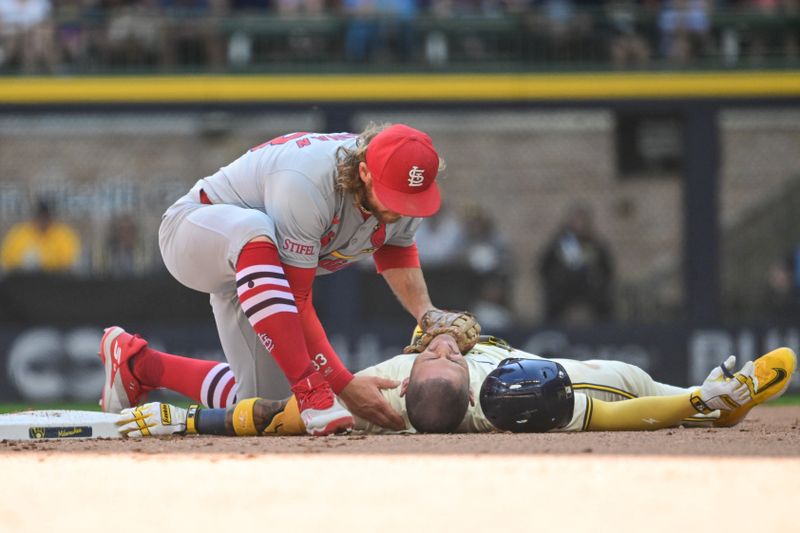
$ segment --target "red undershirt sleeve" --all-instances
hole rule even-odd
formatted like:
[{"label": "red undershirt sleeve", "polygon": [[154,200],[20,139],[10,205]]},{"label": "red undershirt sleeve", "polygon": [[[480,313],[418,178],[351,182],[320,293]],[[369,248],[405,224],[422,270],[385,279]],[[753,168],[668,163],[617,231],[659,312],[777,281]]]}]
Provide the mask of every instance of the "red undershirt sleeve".
[{"label": "red undershirt sleeve", "polygon": [[343,364],[330,343],[312,304],[312,285],[316,272],[316,268],[303,268],[282,264],[287,279],[293,292],[309,354],[313,362],[319,366],[319,370],[331,386],[334,392],[338,394],[348,385],[353,378],[352,374]]},{"label": "red undershirt sleeve", "polygon": [[407,246],[385,245],[374,252],[373,257],[378,273],[382,273],[383,271],[395,268],[420,268],[420,261],[416,244],[412,243],[411,245]]}]

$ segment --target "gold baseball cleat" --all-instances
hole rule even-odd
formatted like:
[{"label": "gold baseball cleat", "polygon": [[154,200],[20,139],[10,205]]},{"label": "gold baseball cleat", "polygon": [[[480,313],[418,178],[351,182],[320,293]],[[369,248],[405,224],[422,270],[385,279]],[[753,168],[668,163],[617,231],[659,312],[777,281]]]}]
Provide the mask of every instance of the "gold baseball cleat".
[{"label": "gold baseball cleat", "polygon": [[796,370],[797,360],[795,353],[789,348],[783,347],[772,351],[762,356],[755,361],[753,385],[754,392],[753,399],[740,407],[729,411],[721,411],[720,417],[712,424],[716,427],[729,427],[738,424],[749,412],[755,406],[778,397],[784,393],[788,386],[793,374]]}]

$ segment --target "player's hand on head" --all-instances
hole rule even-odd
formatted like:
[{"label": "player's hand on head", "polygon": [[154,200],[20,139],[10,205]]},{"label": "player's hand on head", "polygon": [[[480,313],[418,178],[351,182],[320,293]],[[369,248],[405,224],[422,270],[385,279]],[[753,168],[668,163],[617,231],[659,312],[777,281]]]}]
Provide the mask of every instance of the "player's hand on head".
[{"label": "player's hand on head", "polygon": [[460,352],[464,355],[476,345],[480,338],[481,327],[474,315],[467,311],[450,311],[433,308],[427,311],[420,320],[420,324],[415,330],[412,336],[411,344],[404,349],[404,353],[422,353],[434,339],[441,335],[450,335],[457,345]]},{"label": "player's hand on head", "polygon": [[117,424],[120,432],[123,436],[136,438],[141,437],[170,435],[178,433],[183,433],[186,429],[187,410],[164,403],[158,402],[152,402],[143,405],[122,410]]},{"label": "player's hand on head", "polygon": [[400,383],[394,380],[373,376],[356,376],[341,392],[339,396],[350,412],[359,417],[385,428],[399,431],[406,428],[404,419],[395,411],[381,393],[382,389],[396,388]]},{"label": "player's hand on head", "polygon": [[708,413],[718,410],[730,410],[738,407],[752,399],[753,389],[747,383],[749,377],[752,383],[753,366],[752,362],[748,362],[739,373],[733,374],[736,360],[735,356],[730,356],[726,361],[712,370],[700,388],[696,389],[691,396],[691,402],[699,412]]}]

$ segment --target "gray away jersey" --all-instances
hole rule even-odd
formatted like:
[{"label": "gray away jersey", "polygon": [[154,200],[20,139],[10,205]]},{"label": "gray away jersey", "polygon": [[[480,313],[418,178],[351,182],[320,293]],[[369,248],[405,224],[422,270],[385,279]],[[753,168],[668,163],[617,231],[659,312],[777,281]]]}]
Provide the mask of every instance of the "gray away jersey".
[{"label": "gray away jersey", "polygon": [[201,179],[194,187],[204,189],[212,203],[234,205],[263,211],[273,219],[276,227],[276,244],[282,261],[292,266],[317,269],[317,276],[334,272],[372,253],[384,244],[407,246],[412,244],[421,219],[405,217],[389,225],[380,225],[372,215],[365,220],[355,204],[353,196],[335,188],[337,153],[340,147],[354,148],[357,135],[349,133],[328,134],[299,132],[276,138],[252,149],[211,176]]}]

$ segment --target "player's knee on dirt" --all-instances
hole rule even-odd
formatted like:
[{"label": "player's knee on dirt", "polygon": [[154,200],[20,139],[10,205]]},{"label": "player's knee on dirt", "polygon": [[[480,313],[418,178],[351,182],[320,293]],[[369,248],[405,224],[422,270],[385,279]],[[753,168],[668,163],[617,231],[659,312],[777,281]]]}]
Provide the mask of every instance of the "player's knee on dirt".
[{"label": "player's knee on dirt", "polygon": [[454,383],[453,381],[438,377],[424,380],[416,379],[410,380],[405,394],[406,400],[406,408],[409,421],[416,431],[423,433],[451,433],[457,430],[467,411],[469,402],[469,382]]}]

